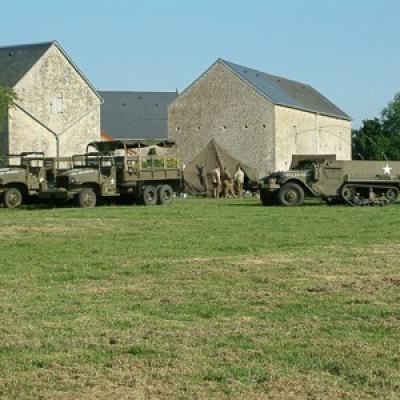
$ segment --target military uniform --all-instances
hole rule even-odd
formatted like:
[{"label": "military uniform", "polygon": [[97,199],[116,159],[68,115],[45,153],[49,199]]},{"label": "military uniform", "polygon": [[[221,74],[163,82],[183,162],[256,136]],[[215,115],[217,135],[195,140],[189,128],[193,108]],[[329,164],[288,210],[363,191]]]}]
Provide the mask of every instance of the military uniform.
[{"label": "military uniform", "polygon": [[229,195],[235,196],[234,194],[232,178],[227,169],[228,168],[224,168],[221,179],[222,181],[223,190],[223,194],[224,198],[228,198]]},{"label": "military uniform", "polygon": [[213,198],[219,198],[221,190],[221,174],[220,169],[221,168],[217,167],[212,171],[212,194]]},{"label": "military uniform", "polygon": [[236,194],[241,197],[243,194],[244,176],[245,176],[243,170],[239,167],[238,167],[235,173],[234,178],[235,182],[235,186]]}]

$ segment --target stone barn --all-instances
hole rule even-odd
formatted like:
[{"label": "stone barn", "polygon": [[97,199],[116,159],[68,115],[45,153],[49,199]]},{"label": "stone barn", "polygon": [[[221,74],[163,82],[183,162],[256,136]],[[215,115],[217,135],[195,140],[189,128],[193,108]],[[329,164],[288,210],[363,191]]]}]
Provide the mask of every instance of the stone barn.
[{"label": "stone barn", "polygon": [[87,143],[96,140],[100,140],[100,112],[101,98],[95,89],[56,41],[44,43],[13,46],[0,48],[0,85],[14,90],[18,97],[13,107],[9,109],[3,125],[0,129],[0,154],[4,155],[8,153],[16,154],[26,151],[42,151],[48,156],[68,156],[85,151]]},{"label": "stone barn", "polygon": [[284,170],[289,168],[293,154],[335,154],[338,159],[346,160],[351,159],[351,118],[321,94],[309,85],[272,75],[219,59],[181,94],[169,107],[169,138],[178,143],[183,161],[188,164],[212,139],[245,164],[256,169],[261,177],[269,170]]},{"label": "stone barn", "polygon": [[168,107],[178,95],[177,92],[150,92],[128,91],[99,91],[104,101],[101,108],[101,131],[103,140],[110,140],[110,138],[123,139],[168,139]]}]

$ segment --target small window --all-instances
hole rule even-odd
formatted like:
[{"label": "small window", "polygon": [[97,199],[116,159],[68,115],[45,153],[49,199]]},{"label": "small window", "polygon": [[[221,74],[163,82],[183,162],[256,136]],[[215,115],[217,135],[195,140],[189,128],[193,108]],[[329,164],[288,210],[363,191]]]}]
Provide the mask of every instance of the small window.
[{"label": "small window", "polygon": [[248,129],[248,125],[246,125],[248,124],[244,125],[244,129]]},{"label": "small window", "polygon": [[54,96],[51,103],[51,110],[52,114],[59,114],[63,113],[63,95],[64,94],[60,93]]},{"label": "small window", "polygon": [[226,130],[226,125],[223,125],[222,128],[224,130]]},{"label": "small window", "polygon": [[264,124],[261,126],[265,129],[266,128],[266,124]]},{"label": "small window", "polygon": [[196,129],[198,131],[201,129],[200,126],[197,126]]},{"label": "small window", "polygon": [[176,131],[180,131],[180,127],[178,127],[180,126],[176,127]]}]

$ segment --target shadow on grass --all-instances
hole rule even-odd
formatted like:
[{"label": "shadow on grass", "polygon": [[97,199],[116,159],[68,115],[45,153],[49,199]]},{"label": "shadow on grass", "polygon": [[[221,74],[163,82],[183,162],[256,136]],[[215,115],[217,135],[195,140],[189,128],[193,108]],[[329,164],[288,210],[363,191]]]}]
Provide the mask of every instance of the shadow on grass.
[{"label": "shadow on grass", "polygon": [[[225,206],[232,207],[259,207],[268,209],[269,208],[294,208],[292,207],[285,207],[280,205],[274,204],[268,205],[264,205],[260,202],[258,203],[231,203],[225,204]],[[296,208],[301,207],[312,207],[317,206],[322,207],[327,205],[324,203],[313,202],[307,203],[307,202],[300,206],[296,206]],[[344,205],[336,205],[341,207]],[[332,207],[334,206],[329,206]]]}]

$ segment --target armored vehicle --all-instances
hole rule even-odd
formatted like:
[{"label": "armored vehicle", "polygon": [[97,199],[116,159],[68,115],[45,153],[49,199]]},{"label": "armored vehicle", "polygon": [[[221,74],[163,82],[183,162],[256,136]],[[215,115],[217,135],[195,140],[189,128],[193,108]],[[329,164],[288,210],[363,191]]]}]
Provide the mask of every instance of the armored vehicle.
[{"label": "armored vehicle", "polygon": [[[112,141],[94,142],[90,143],[85,154],[72,157],[73,168],[57,174],[56,183],[56,190],[51,190],[44,194],[48,197],[75,199],[81,207],[94,207],[99,200],[109,198],[119,198],[127,201],[146,205],[163,204],[168,204],[172,202],[174,192],[179,190],[181,183],[181,173],[178,163],[177,149],[175,143],[165,140],[116,140]],[[90,148],[94,148],[95,152],[89,152]]]},{"label": "armored vehicle", "polygon": [[260,198],[264,205],[277,203],[286,206],[295,206],[303,204],[305,197],[319,197],[329,203],[346,203],[354,206],[369,205],[377,205],[382,206],[391,204],[397,199],[400,189],[400,162],[396,161],[340,161],[321,156],[317,157],[308,156],[296,160],[289,171],[280,171],[271,173],[261,180],[260,191]]},{"label": "armored vehicle", "polygon": [[54,181],[54,171],[55,165],[52,159],[46,159],[43,153],[39,152],[27,152],[17,155],[7,155],[4,165],[0,170],[0,197],[5,207],[10,208],[17,208],[32,196],[37,196],[39,192],[48,190],[48,180]]}]

